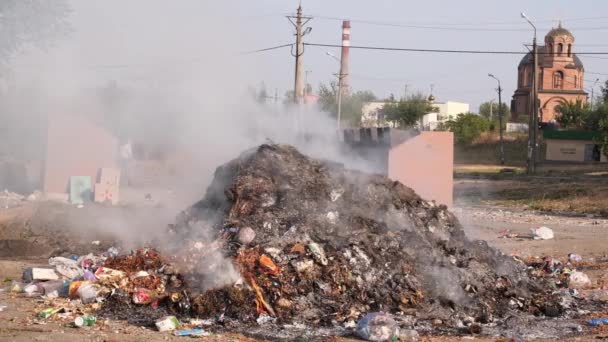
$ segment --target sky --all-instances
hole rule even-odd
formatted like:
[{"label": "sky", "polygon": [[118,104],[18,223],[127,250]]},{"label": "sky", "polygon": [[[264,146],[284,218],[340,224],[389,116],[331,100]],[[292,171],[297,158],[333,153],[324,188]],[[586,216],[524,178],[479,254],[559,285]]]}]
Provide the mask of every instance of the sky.
[{"label": "sky", "polygon": [[[54,73],[54,80],[60,79],[62,85],[94,87],[112,80],[128,84],[181,82],[185,77],[209,78],[209,85],[203,91],[227,80],[224,89],[237,89],[264,84],[271,94],[277,89],[280,97],[294,86],[294,59],[287,48],[247,55],[238,53],[294,42],[293,27],[284,16],[295,13],[299,0],[215,1],[107,0],[102,2],[73,0],[70,20],[73,33],[43,51],[27,51],[14,58],[15,77],[35,83],[42,72]],[[314,17],[309,23],[313,31],[304,38],[307,43],[341,44],[341,18],[352,20],[351,45],[360,46],[436,49],[527,51],[524,44],[531,42],[532,29],[519,15],[523,10],[537,25],[540,44],[548,30],[559,21],[575,35],[574,51],[608,51],[608,44],[602,39],[608,31],[607,16],[602,17],[601,13],[608,13],[608,1],[527,0],[397,1],[325,0],[302,0],[304,14]],[[457,101],[470,103],[474,112],[483,101],[496,99],[496,81],[487,76],[490,72],[502,80],[504,102],[509,102],[516,85],[517,66],[522,55],[493,55],[437,54],[413,52],[369,51],[352,49],[351,54],[351,87],[355,90],[372,90],[378,97],[401,96],[405,91],[429,93],[432,84],[437,102]],[[339,54],[339,48],[306,47],[303,59],[308,81],[316,91],[318,84],[331,82],[340,65],[325,53]],[[602,83],[608,74],[607,57],[581,57],[587,72],[585,86],[588,90],[597,77]]]}]

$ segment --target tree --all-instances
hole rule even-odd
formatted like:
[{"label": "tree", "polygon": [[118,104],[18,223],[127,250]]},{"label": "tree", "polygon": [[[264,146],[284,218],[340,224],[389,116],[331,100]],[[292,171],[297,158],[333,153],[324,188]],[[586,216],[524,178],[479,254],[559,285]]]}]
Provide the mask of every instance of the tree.
[{"label": "tree", "polygon": [[564,128],[583,129],[588,128],[593,129],[594,124],[588,121],[592,117],[589,105],[579,99],[575,101],[565,101],[559,104],[555,109],[557,113],[556,121]]},{"label": "tree", "polygon": [[0,61],[6,62],[9,58],[23,46],[28,44],[46,47],[55,39],[69,32],[69,26],[66,20],[67,16],[70,12],[70,8],[66,0],[56,0],[52,1],[44,0],[2,0],[0,3]]},{"label": "tree", "polygon": [[601,85],[602,99],[604,103],[608,102],[608,81],[607,79],[602,87]]},{"label": "tree", "polygon": [[379,113],[388,121],[392,121],[398,124],[402,128],[410,127],[418,122],[420,118],[426,114],[437,111],[428,100],[427,97],[420,93],[410,95],[406,98],[398,102],[385,104]]},{"label": "tree", "polygon": [[470,143],[484,132],[489,130],[491,121],[481,116],[471,112],[459,114],[457,117],[446,122],[443,128],[453,132],[457,142],[461,144],[466,144]]},{"label": "tree", "polygon": [[[494,121],[498,121],[499,107],[498,103],[494,102],[485,102],[480,105],[479,110],[479,114],[483,117],[490,120]],[[502,103],[501,107],[502,111],[503,119],[507,117],[507,116],[510,111],[509,107],[506,103]]]},{"label": "tree", "polygon": [[[376,100],[376,96],[370,91],[358,91],[351,94],[343,94],[341,101],[341,121],[346,122],[354,126],[360,125],[362,114],[362,110],[365,103]],[[322,111],[329,113],[333,117],[337,117],[337,111],[338,107],[337,102],[338,86],[335,82],[331,82],[328,87],[322,83],[319,87],[319,96],[318,103]]]}]

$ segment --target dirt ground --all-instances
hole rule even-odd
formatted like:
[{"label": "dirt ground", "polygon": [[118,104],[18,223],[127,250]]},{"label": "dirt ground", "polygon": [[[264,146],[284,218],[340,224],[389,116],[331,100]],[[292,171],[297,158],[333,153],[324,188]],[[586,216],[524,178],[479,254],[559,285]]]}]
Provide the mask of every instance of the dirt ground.
[{"label": "dirt ground", "polygon": [[[520,208],[515,209],[488,205],[487,199],[492,197],[498,189],[509,188],[509,184],[492,181],[460,180],[455,184],[456,206],[453,210],[462,222],[468,236],[472,238],[485,240],[506,254],[518,255],[522,257],[550,255],[563,259],[571,252],[579,254],[586,260],[593,258],[597,260],[606,257],[608,219],[584,216],[576,217],[549,215]],[[0,341],[156,341],[179,340],[183,338],[157,332],[151,329],[129,326],[122,322],[111,321],[101,322],[92,328],[78,329],[65,326],[65,322],[52,320],[44,324],[35,324],[34,319],[36,312],[45,307],[44,300],[21,298],[0,290],[0,306],[6,306],[0,313]],[[32,211],[28,204],[24,207],[0,211],[0,243],[4,243],[0,249],[8,250],[19,246],[6,245],[6,240],[16,240],[14,230],[20,225],[15,225],[15,221],[23,221],[24,226],[31,228],[32,221],[27,220]],[[36,255],[32,253],[13,256],[0,253],[0,279],[19,279],[24,267],[39,264],[45,264],[47,255]],[[543,225],[555,230],[554,240],[538,241],[522,238],[500,238],[500,232],[509,228],[512,233],[529,234],[529,229]],[[421,341],[501,341],[498,337],[487,336],[441,337],[423,336]],[[221,334],[200,339],[206,341],[255,341],[240,334]],[[589,331],[587,335],[559,341],[585,341],[608,337],[598,331]],[[594,282],[604,277],[606,269],[586,270]],[[344,338],[327,338],[331,341],[351,341]],[[39,250],[44,254],[53,251],[47,250]]]}]

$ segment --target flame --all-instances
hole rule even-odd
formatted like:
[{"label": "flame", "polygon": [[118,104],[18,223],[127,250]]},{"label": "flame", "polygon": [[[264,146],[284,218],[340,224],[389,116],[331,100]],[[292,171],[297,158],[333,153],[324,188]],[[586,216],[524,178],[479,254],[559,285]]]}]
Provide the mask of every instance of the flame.
[{"label": "flame", "polygon": [[267,303],[263,296],[262,292],[260,288],[255,281],[252,275],[249,278],[249,282],[250,286],[254,289],[256,296],[256,309],[258,314],[264,312],[272,316],[276,316],[275,312],[271,306]]}]

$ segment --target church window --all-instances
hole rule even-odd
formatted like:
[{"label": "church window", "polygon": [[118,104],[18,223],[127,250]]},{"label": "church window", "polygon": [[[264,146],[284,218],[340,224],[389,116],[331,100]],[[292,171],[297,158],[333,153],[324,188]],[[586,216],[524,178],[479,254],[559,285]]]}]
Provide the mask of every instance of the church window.
[{"label": "church window", "polygon": [[549,53],[554,54],[553,45],[554,44],[549,43],[548,46],[548,52],[551,52]]},{"label": "church window", "polygon": [[557,51],[558,55],[561,55],[563,52],[563,45],[564,44],[560,43],[559,42]]},{"label": "church window", "polygon": [[563,86],[563,73],[560,71],[558,71],[554,73],[553,78],[553,87],[556,89],[561,89]]},{"label": "church window", "polygon": [[567,52],[569,58],[571,55],[571,44],[568,44],[568,50]]}]

